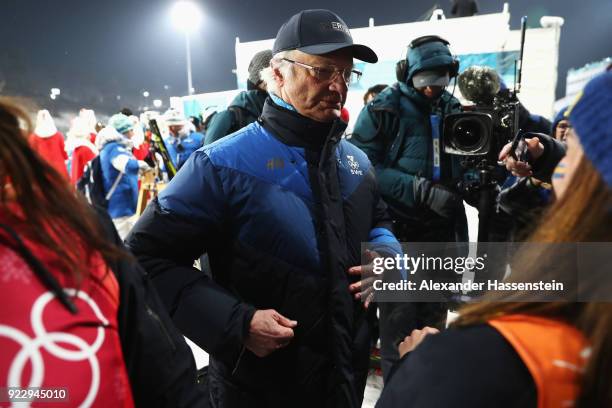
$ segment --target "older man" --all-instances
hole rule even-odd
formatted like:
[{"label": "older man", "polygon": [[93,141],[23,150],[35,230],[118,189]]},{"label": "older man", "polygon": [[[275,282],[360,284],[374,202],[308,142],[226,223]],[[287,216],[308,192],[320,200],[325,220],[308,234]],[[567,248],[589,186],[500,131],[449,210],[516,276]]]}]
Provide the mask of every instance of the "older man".
[{"label": "older man", "polygon": [[[360,263],[361,242],[397,245],[377,189],[373,170],[365,154],[340,138],[347,125],[339,118],[350,81],[359,74],[353,67],[353,58],[375,63],[378,59],[372,49],[354,44],[347,26],[336,14],[326,10],[306,10],[295,15],[278,31],[273,50],[274,56],[266,76],[272,95],[266,102],[260,120],[193,154],[174,179],[144,213],[128,240],[128,245],[148,271],[181,332],[211,354],[209,377],[211,401],[218,407],[360,407],[368,365],[369,342],[363,307],[351,296],[349,268]],[[213,279],[191,267],[192,261],[205,251],[209,254]]]}]

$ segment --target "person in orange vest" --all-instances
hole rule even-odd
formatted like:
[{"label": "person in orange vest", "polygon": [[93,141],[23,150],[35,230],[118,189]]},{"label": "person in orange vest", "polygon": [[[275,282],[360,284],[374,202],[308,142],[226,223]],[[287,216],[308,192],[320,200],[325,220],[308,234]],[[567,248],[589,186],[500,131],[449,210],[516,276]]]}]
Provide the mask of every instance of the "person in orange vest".
[{"label": "person in orange vest", "polygon": [[[556,167],[552,179],[557,199],[526,244],[517,252],[508,283],[558,280],[567,282],[567,276],[581,279],[563,291],[564,297],[554,302],[536,301],[545,300],[532,292],[520,291],[488,293],[480,302],[464,307],[450,329],[442,333],[430,327],[414,331],[398,346],[402,357],[395,366],[377,404],[378,408],[401,407],[577,407],[612,407],[612,304],[609,250],[612,240],[612,70],[588,82],[579,100],[567,111],[572,128],[567,137],[567,152]],[[500,157],[509,169],[522,176],[531,176],[543,162],[552,160],[544,144],[535,137],[527,141],[532,159],[530,163],[517,161],[509,156],[509,145],[502,150]],[[599,253],[587,252],[597,242]]]}]

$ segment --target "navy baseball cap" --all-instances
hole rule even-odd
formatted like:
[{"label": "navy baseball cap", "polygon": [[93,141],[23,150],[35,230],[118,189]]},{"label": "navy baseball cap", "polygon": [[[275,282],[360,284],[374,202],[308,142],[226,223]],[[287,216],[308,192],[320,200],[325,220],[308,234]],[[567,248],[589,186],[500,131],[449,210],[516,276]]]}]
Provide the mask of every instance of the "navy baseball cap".
[{"label": "navy baseball cap", "polygon": [[354,43],[347,25],[337,14],[325,9],[314,9],[312,10],[304,10],[293,16],[279,29],[273,47],[273,53],[276,54],[283,51],[298,50],[311,55],[319,55],[347,48],[352,50],[354,58],[371,63],[376,63],[378,58],[374,51],[367,46]]}]

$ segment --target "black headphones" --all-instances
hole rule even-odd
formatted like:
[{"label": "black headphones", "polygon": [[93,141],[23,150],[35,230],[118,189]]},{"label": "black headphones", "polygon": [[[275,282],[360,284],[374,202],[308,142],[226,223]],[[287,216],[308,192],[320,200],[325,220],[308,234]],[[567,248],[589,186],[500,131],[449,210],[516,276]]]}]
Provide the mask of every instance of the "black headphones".
[{"label": "black headphones", "polygon": [[[415,39],[408,45],[408,48],[416,48],[431,42],[440,42],[448,47],[451,44],[445,39],[436,35],[425,35],[427,36],[422,36]],[[399,82],[403,82],[406,81],[408,72],[408,57],[404,58],[396,63],[396,77]],[[452,62],[449,67],[449,76],[452,78],[458,75],[459,67],[459,60],[452,55]]]}]

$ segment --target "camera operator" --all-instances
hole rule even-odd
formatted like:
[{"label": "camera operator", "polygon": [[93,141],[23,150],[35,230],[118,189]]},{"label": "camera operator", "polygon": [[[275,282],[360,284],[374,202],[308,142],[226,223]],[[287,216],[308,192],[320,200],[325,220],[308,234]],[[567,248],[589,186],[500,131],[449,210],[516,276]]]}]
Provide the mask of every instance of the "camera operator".
[{"label": "camera operator", "polygon": [[[467,240],[467,225],[462,200],[456,192],[449,188],[461,174],[459,159],[445,154],[441,149],[440,136],[444,115],[461,111],[460,102],[444,89],[458,72],[458,62],[451,54],[446,40],[436,36],[426,36],[415,39],[409,46],[406,61],[399,64],[398,82],[386,88],[364,107],[358,118],[350,141],[365,152],[376,169],[380,191],[394,219],[395,234],[400,241],[421,242],[450,242]],[[382,369],[386,378],[392,364],[397,358],[396,342],[415,329],[419,329],[426,325],[439,327],[443,325],[446,315],[446,303],[381,303],[380,321]]]}]

